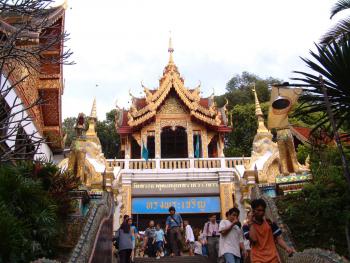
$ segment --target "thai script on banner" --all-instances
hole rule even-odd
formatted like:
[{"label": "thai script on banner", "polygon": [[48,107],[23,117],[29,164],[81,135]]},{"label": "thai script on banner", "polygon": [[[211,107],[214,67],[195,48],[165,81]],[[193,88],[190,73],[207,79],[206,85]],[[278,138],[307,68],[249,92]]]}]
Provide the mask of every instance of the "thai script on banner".
[{"label": "thai script on banner", "polygon": [[175,197],[171,198],[132,198],[132,214],[167,214],[169,207],[174,206],[177,212],[182,213],[216,213],[220,212],[220,197]]}]

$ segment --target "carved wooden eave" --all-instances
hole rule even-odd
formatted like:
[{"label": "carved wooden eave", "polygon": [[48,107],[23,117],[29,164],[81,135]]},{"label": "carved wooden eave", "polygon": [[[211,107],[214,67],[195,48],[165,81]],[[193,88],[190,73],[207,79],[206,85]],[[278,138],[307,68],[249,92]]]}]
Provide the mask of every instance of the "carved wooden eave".
[{"label": "carved wooden eave", "polygon": [[[25,75],[29,75],[27,79],[16,86],[16,92],[26,107],[34,103],[40,97],[45,103],[27,110],[33,120],[33,123],[41,135],[45,137],[50,148],[54,151],[60,151],[63,147],[62,117],[61,112],[61,96],[63,93],[63,75],[62,65],[55,61],[50,63],[45,58],[55,57],[59,58],[63,51],[63,40],[40,54],[42,59],[39,61],[38,70],[30,70],[15,61],[8,61],[8,66],[14,65],[15,70],[9,80],[11,83],[15,83]],[[64,5],[42,10],[40,14],[33,18],[28,18],[24,16],[13,13],[3,13],[0,19],[0,32],[8,36],[19,32],[20,25],[28,21],[32,24],[36,31],[22,31],[15,45],[21,48],[29,49],[39,44],[44,43],[46,35],[52,33],[60,37],[64,30],[64,24],[65,8]]]},{"label": "carved wooden eave", "polygon": [[[8,13],[9,14],[3,13],[0,19],[0,31],[6,35],[10,35],[16,33],[18,29],[16,26],[17,24],[20,25],[22,21],[28,19],[35,29],[38,25],[42,25],[45,28],[51,27],[53,25],[60,19],[64,19],[65,11],[65,5],[55,7],[51,8],[42,10],[42,17],[40,16],[33,18],[25,18],[22,14]],[[18,38],[18,45],[34,45],[39,43],[40,39],[41,29],[38,28],[38,31],[29,31],[29,30],[21,32]]]}]

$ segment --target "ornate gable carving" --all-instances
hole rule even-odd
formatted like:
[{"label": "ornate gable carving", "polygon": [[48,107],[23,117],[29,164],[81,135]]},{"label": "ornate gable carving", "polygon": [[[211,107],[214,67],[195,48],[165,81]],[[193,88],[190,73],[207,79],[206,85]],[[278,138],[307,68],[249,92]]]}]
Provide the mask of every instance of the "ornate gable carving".
[{"label": "ornate gable carving", "polygon": [[186,114],[190,113],[188,111],[175,97],[172,96],[167,99],[166,100],[158,112],[160,114]]}]

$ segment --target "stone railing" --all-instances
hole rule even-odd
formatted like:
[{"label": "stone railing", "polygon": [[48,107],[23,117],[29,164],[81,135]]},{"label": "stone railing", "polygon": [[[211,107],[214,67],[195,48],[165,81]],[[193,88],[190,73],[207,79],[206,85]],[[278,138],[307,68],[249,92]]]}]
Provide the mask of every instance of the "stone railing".
[{"label": "stone railing", "polygon": [[322,249],[306,249],[302,252],[299,252],[294,254],[292,257],[288,257],[285,252],[282,256],[280,252],[282,262],[289,263],[349,263],[349,261],[335,253],[334,252]]},{"label": "stone railing", "polygon": [[95,241],[98,230],[103,219],[109,216],[113,201],[109,193],[104,193],[102,200],[98,203],[94,204],[91,209],[86,223],[84,227],[81,235],[74,249],[68,262],[71,263],[78,263],[89,262],[89,259],[94,248]]},{"label": "stone railing", "polygon": [[[317,248],[305,249],[304,251],[296,253],[291,257],[288,257],[287,253],[280,247],[278,245],[277,247],[280,257],[282,263],[348,263],[350,262],[331,251]],[[251,199],[261,198],[264,199],[267,205],[266,212],[266,216],[273,221],[277,223],[282,230],[282,236],[288,245],[295,247],[297,250],[297,246],[292,238],[291,232],[288,226],[284,224],[282,219],[279,215],[277,207],[274,200],[270,197],[263,194],[257,186],[252,189],[251,194]]]},{"label": "stone railing", "polygon": [[143,159],[107,159],[107,167],[121,167],[121,169],[130,170],[143,170],[147,169],[151,170],[182,169],[228,169],[236,167],[238,165],[242,165],[249,164],[251,158],[245,158],[185,158],[163,159],[149,159],[147,162]]}]

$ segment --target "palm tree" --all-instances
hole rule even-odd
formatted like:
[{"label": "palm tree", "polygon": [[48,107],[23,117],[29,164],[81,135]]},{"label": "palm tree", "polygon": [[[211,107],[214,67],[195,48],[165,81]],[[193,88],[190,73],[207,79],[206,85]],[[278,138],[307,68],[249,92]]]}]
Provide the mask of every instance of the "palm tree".
[{"label": "palm tree", "polygon": [[[329,44],[333,41],[331,40],[341,41],[345,35],[349,35],[350,31],[350,17],[349,17],[342,19],[333,27],[328,30],[328,32],[323,35],[320,42],[323,45]],[[330,19],[331,19],[337,14],[345,10],[350,9],[350,0],[338,0],[338,2],[332,7],[331,11],[331,15]]]},{"label": "palm tree", "polygon": [[325,113],[319,117],[315,124],[315,129],[329,123],[326,106],[324,100],[324,96],[322,88],[319,85],[319,75],[323,77],[325,86],[329,99],[332,112],[336,121],[337,128],[344,128],[345,132],[350,136],[350,73],[350,36],[345,36],[343,41],[337,43],[334,39],[332,43],[325,46],[317,45],[316,43],[317,52],[309,51],[314,60],[303,58],[302,59],[313,72],[309,73],[308,72],[294,71],[301,76],[293,79],[300,81],[304,84],[316,86],[306,92],[304,92],[300,98],[301,105],[296,110],[296,115],[304,115],[316,112],[321,112]]}]

